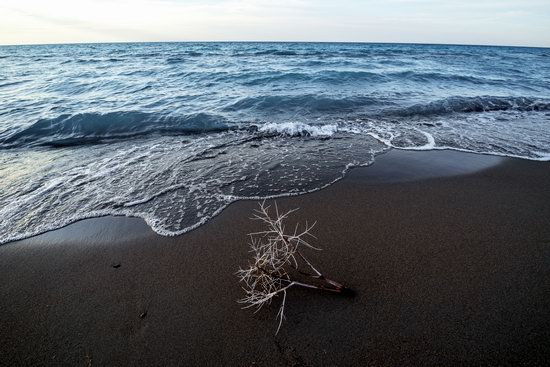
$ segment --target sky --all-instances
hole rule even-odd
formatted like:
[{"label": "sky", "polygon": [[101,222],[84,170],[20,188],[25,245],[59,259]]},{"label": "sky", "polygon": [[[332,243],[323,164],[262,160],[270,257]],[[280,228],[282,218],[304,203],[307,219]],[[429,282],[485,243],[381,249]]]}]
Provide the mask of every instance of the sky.
[{"label": "sky", "polygon": [[175,41],[328,41],[373,42],[436,43],[537,46],[550,47],[550,0],[272,0],[15,0],[0,0],[0,44],[84,43],[92,42]]}]

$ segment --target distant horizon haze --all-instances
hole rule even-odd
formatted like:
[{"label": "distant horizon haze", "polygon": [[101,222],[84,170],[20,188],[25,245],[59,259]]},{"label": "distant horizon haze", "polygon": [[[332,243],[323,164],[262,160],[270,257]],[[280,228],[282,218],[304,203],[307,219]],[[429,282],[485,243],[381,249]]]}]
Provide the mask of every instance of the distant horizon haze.
[{"label": "distant horizon haze", "polygon": [[100,41],[96,42],[70,42],[48,43],[32,43],[10,44],[0,44],[0,47],[33,46],[37,46],[90,45],[105,45],[128,44],[169,44],[179,44],[222,43],[252,43],[267,44],[271,43],[276,44],[317,44],[346,44],[385,45],[398,45],[453,46],[476,47],[500,47],[523,48],[529,48],[550,49],[550,46],[535,46],[525,45],[503,44],[477,44],[455,43],[440,43],[418,42],[394,42],[372,41],[315,41],[293,40],[282,41],[276,40],[171,40],[149,41],[110,41],[104,42]]},{"label": "distant horizon haze", "polygon": [[500,46],[550,47],[550,2],[538,0],[452,0],[443,2],[432,0],[344,0],[337,3],[326,0],[282,0],[275,3],[265,0],[111,0],[53,0],[46,2],[35,0],[3,0],[0,4],[0,45],[65,44],[79,43],[178,42],[334,42],[442,44]]}]

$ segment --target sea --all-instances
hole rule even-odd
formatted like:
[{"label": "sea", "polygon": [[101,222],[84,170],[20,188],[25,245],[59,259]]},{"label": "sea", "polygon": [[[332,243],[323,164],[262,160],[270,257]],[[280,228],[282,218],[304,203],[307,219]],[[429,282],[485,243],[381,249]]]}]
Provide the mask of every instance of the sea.
[{"label": "sea", "polygon": [[236,200],[269,198],[302,194],[323,188],[342,178],[351,167],[368,166],[390,149],[423,150],[447,149],[543,161],[550,160],[550,48],[531,48],[442,45],[337,43],[123,43],[19,46],[0,46],[0,243],[26,238],[85,218],[110,215],[141,217],[160,235],[179,235],[200,226]]}]

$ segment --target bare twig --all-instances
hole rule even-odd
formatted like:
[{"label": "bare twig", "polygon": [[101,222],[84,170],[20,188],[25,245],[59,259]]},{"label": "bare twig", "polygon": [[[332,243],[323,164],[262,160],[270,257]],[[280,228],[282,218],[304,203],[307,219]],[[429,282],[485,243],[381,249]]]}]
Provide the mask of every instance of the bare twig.
[{"label": "bare twig", "polygon": [[[285,233],[285,226],[284,222],[296,209],[281,213],[276,203],[274,204],[275,217],[270,216],[270,206],[266,206],[265,201],[259,204],[259,208],[255,211],[252,219],[261,221],[267,226],[267,230],[249,234],[250,240],[249,244],[253,255],[252,261],[247,268],[238,270],[237,275],[242,283],[246,295],[238,302],[246,305],[242,308],[257,307],[256,312],[266,304],[270,304],[275,297],[282,294],[282,299],[277,316],[279,320],[278,332],[285,317],[284,312],[286,302],[287,290],[294,286],[340,293],[345,289],[343,285],[324,277],[298,249],[307,248],[315,250],[322,250],[308,243],[307,237],[315,238],[311,232],[316,223],[310,225],[306,222],[305,227],[300,232],[298,223],[292,235]],[[288,272],[293,271],[316,280],[318,284],[293,279]],[[305,264],[314,274],[309,273],[298,269],[300,263]]]}]

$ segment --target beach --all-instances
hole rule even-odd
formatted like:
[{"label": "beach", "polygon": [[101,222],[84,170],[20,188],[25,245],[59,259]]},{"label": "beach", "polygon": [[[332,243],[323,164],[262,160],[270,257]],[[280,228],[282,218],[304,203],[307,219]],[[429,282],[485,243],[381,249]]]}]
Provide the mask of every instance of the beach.
[{"label": "beach", "polygon": [[58,230],[0,246],[0,365],[137,366],[268,366],[543,365],[550,357],[550,163],[450,151],[420,152],[393,150],[377,157],[373,166],[353,169],[342,180],[322,190],[307,194],[276,199],[282,210],[301,208],[287,223],[291,229],[296,222],[316,221],[314,244],[324,250],[308,252],[309,258],[323,273],[356,291],[354,298],[294,288],[287,293],[286,318],[276,336],[278,300],[256,313],[235,302],[244,295],[235,272],[249,263],[248,233],[263,229],[260,223],[249,220],[259,201],[236,201],[201,227],[180,236],[164,237],[153,232],[141,218],[107,217],[82,220]]}]

